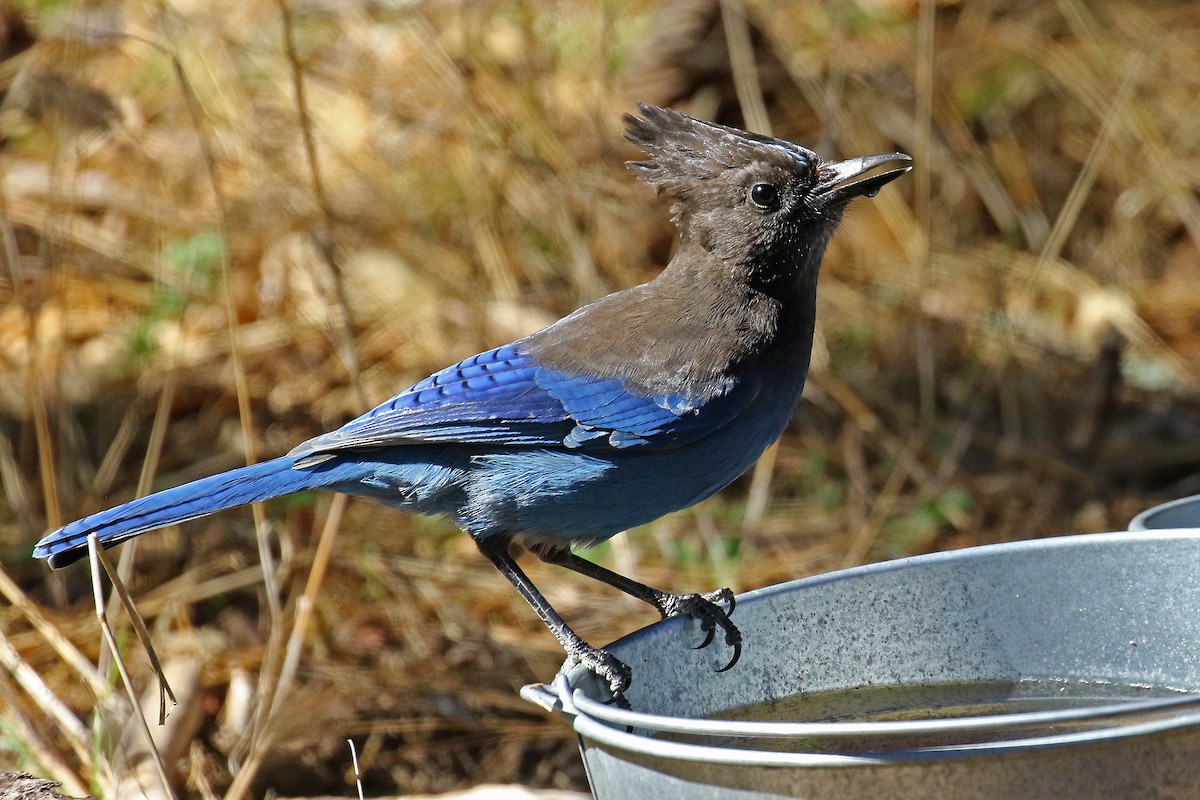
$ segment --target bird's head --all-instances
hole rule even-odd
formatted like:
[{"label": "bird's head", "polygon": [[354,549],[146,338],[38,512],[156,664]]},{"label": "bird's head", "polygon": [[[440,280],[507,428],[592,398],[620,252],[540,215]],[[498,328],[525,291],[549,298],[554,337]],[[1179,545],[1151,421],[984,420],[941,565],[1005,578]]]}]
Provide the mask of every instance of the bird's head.
[{"label": "bird's head", "polygon": [[805,263],[817,264],[849,201],[858,196],[873,196],[882,186],[911,169],[911,158],[900,152],[825,163],[813,151],[790,142],[700,120],[672,110],[639,104],[642,116],[625,115],[626,138],[644,150],[651,158],[629,162],[630,169],[659,192],[673,197],[672,213],[684,241],[720,257],[726,263],[737,263],[757,272],[794,268]]}]

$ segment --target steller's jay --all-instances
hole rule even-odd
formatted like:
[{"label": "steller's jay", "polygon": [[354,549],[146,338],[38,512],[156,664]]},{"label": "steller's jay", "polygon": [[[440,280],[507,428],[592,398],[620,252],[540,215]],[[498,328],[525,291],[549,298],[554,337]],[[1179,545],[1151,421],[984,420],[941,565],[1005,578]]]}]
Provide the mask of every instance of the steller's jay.
[{"label": "steller's jay", "polygon": [[222,510],[303,490],[328,489],[453,518],[523,596],[565,649],[568,658],[602,677],[617,697],[631,684],[630,667],[574,634],[520,569],[512,553],[514,543],[545,560],[599,580],[653,605],[664,618],[683,614],[699,619],[708,644],[719,626],[732,652],[728,670],[741,654],[741,635],[730,619],[734,598],[728,589],[682,596],[653,589],[585,560],[571,552],[702,500],[732,482],[780,435],[798,403],[809,365],[815,318],[816,284],[823,253],[850,200],[869,195],[911,168],[909,156],[898,152],[823,163],[814,152],[786,141],[698,120],[675,111],[639,104],[641,118],[626,114],[627,138],[650,156],[628,164],[637,176],[671,199],[679,240],[675,256],[655,280],[601,298],[533,335],[466,359],[427,378],[339,429],[304,442],[284,456],[168,489],[70,523],[40,540],[33,553],[58,569],[84,556],[91,532],[106,547],[148,531]]}]

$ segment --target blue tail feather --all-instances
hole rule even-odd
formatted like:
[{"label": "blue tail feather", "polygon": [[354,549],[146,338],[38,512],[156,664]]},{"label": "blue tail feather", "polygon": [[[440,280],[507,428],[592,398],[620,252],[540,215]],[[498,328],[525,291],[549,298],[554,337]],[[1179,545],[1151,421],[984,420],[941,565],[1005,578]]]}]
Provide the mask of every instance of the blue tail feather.
[{"label": "blue tail feather", "polygon": [[44,537],[35,547],[34,557],[48,558],[51,567],[59,568],[82,558],[85,553],[89,534],[96,533],[101,544],[107,547],[148,531],[207,515],[214,512],[313,488],[327,486],[336,478],[330,469],[294,469],[297,459],[293,457],[282,457],[205,478],[143,497],[70,523]]}]

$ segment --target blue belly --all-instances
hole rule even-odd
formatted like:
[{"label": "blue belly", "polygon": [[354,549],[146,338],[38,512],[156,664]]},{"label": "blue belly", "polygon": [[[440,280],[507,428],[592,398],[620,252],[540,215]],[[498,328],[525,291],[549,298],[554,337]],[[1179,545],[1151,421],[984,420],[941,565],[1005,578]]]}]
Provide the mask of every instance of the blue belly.
[{"label": "blue belly", "polygon": [[442,445],[393,447],[354,454],[354,480],[333,482],[328,488],[420,512],[447,515],[478,540],[499,534],[528,542],[592,544],[698,502],[731,483],[778,437],[791,415],[792,404],[786,398],[767,413],[746,413],[709,437],[677,448],[618,449],[520,448],[459,448]]},{"label": "blue belly", "polygon": [[566,450],[524,450],[477,456],[473,461],[466,502],[457,515],[461,526],[478,537],[496,533],[517,534],[523,540],[568,540],[580,543],[595,543],[620,532],[694,504],[726,486],[743,474],[778,436],[788,419],[778,414],[774,419],[754,416],[677,451],[615,451],[602,455]]}]

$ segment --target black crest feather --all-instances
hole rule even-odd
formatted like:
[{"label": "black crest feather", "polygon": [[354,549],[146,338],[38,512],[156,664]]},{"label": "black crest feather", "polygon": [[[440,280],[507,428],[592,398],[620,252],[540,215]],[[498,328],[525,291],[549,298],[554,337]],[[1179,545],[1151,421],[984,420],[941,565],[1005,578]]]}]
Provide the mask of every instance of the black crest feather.
[{"label": "black crest feather", "polygon": [[641,117],[626,113],[623,118],[626,125],[625,138],[643,150],[650,158],[640,161],[631,161],[626,164],[639,178],[662,192],[677,193],[683,185],[713,177],[723,171],[751,164],[756,161],[773,163],[786,170],[811,169],[819,160],[813,152],[787,141],[697,119],[677,111],[638,103]]}]

